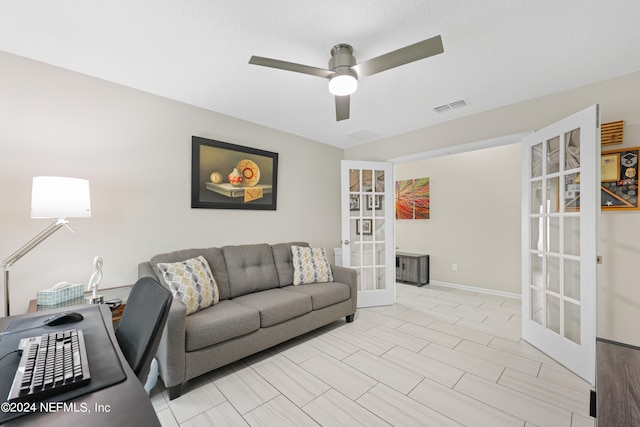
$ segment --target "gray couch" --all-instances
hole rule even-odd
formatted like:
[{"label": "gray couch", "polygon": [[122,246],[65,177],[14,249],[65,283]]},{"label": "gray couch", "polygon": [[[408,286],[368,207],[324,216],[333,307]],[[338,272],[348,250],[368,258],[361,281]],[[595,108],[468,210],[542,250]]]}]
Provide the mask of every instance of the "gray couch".
[{"label": "gray couch", "polygon": [[183,383],[193,378],[345,317],[348,323],[353,321],[357,302],[356,271],[345,267],[331,266],[334,282],[310,284],[293,286],[293,273],[291,245],[308,246],[304,241],[271,245],[266,244],[227,246],[219,248],[191,249],[156,255],[150,261],[139,263],[138,277],[150,276],[165,285],[161,272],[156,267],[158,263],[184,261],[201,255],[207,260],[219,288],[220,302],[188,316],[184,305],[174,298],[157,354],[160,374],[172,400],[181,395]]}]

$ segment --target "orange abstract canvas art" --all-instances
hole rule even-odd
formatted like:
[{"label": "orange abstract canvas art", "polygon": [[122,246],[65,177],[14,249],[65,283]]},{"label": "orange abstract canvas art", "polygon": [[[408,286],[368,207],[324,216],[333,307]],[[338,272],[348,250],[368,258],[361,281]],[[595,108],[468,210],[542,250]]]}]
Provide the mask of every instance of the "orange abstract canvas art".
[{"label": "orange abstract canvas art", "polygon": [[421,178],[417,179],[403,180],[396,182],[396,219],[429,219],[430,213],[430,189],[429,178]]}]

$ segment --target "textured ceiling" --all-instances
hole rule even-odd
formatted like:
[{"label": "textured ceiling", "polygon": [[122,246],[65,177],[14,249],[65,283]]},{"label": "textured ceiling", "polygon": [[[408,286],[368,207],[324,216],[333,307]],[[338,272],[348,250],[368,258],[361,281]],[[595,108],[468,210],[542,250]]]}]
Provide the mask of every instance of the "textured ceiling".
[{"label": "textured ceiling", "polygon": [[[437,123],[640,70],[640,1],[636,0],[457,0],[272,0],[268,1],[248,0],[0,0],[0,50],[30,58],[344,148],[426,127]],[[247,64],[252,54],[326,68],[333,44],[350,43],[359,62],[439,34],[442,36],[445,53],[362,79],[351,101],[351,119],[336,123],[333,97],[327,90],[327,79]],[[464,98],[470,105],[438,114],[433,108]]]}]

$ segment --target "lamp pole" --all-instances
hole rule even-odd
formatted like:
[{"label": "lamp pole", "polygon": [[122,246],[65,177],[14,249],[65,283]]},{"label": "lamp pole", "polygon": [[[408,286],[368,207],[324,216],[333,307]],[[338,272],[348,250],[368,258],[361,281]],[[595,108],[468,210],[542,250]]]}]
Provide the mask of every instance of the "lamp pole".
[{"label": "lamp pole", "polygon": [[4,270],[4,286],[5,308],[5,316],[10,316],[10,310],[9,275],[9,270],[12,265],[21,258],[45,240],[63,226],[69,229],[73,234],[73,230],[68,225],[69,221],[65,218],[58,218],[57,220],[46,228],[1,263]]}]

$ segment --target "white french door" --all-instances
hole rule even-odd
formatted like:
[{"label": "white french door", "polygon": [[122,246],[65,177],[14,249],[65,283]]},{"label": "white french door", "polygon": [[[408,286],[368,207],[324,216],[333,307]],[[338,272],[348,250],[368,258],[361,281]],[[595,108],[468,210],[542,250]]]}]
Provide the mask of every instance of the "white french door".
[{"label": "white french door", "polygon": [[393,167],[392,163],[353,161],[341,161],[341,180],[342,254],[343,266],[353,268],[357,271],[358,285],[358,307],[363,307],[394,304],[395,296],[395,268],[394,227],[395,221]]},{"label": "white french door", "polygon": [[596,292],[598,283],[598,272],[600,196],[600,143],[598,106],[595,105],[525,137],[522,142],[523,167],[522,184],[523,197],[522,220],[522,297],[523,305],[522,334],[523,338],[592,384],[595,379]]}]

